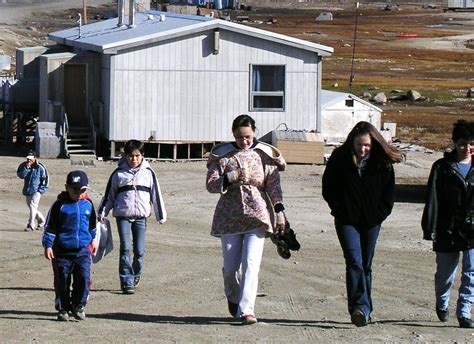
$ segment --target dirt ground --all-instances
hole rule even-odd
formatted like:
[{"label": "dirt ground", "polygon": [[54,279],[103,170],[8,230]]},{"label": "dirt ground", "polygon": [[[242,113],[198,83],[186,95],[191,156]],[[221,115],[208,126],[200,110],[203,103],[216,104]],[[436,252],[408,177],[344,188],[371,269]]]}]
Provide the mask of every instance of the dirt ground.
[{"label": "dirt ground", "polygon": [[[208,235],[217,195],[207,193],[204,184],[206,171],[205,162],[173,163],[153,162],[152,166],[158,172],[170,220],[164,225],[158,225],[155,220],[149,220],[145,271],[141,284],[135,295],[122,295],[119,290],[118,271],[118,242],[114,223],[115,250],[94,268],[94,285],[87,311],[87,321],[63,323],[55,320],[51,264],[42,256],[41,232],[23,232],[28,212],[21,193],[22,183],[14,173],[22,157],[4,156],[0,165],[0,210],[2,220],[0,224],[0,336],[3,342],[57,342],[86,340],[90,342],[216,342],[349,342],[372,341],[395,342],[474,342],[474,331],[458,328],[455,318],[443,324],[436,319],[433,287],[434,257],[429,243],[421,240],[420,218],[423,204],[419,202],[423,195],[415,185],[411,190],[410,197],[399,197],[392,214],[384,224],[379,241],[374,263],[373,295],[375,308],[372,324],[364,328],[357,328],[351,324],[346,310],[344,266],[342,254],[328,209],[321,195],[321,177],[325,166],[292,165],[281,175],[288,216],[303,247],[288,260],[280,259],[271,241],[267,241],[261,270],[257,314],[259,321],[258,325],[243,327],[228,316],[221,278],[221,257],[219,240]],[[67,171],[79,168],[85,170],[90,178],[92,199],[98,203],[105,189],[108,176],[115,167],[115,162],[95,162],[95,166],[72,165],[70,160],[44,160],[51,174],[51,189],[42,199],[40,209],[45,212],[62,189]],[[409,181],[425,182],[432,162],[441,154],[410,153],[406,162],[395,166],[400,190]]]}]

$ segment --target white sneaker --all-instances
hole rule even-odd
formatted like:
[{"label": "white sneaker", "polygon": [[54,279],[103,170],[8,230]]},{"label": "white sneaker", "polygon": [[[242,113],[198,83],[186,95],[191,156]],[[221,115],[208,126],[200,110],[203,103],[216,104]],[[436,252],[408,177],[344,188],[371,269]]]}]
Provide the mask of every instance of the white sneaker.
[{"label": "white sneaker", "polygon": [[57,320],[62,321],[67,321],[69,320],[69,316],[67,311],[63,310],[59,310],[57,317]]},{"label": "white sneaker", "polygon": [[84,313],[84,308],[80,306],[79,306],[75,308],[73,312],[73,315],[76,320],[85,320],[86,318],[85,311]]}]

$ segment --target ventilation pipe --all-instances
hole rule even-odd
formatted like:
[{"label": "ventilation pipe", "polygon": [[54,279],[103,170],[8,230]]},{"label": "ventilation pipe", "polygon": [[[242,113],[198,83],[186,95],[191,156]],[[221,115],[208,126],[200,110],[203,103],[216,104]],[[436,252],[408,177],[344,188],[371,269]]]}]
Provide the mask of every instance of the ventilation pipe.
[{"label": "ventilation pipe", "polygon": [[118,21],[117,26],[120,27],[125,25],[125,1],[127,0],[117,0],[117,7]]},{"label": "ventilation pipe", "polygon": [[128,27],[131,28],[135,27],[135,4],[136,6],[135,0],[129,0],[129,22]]},{"label": "ventilation pipe", "polygon": [[214,31],[214,45],[213,54],[215,55],[219,54],[220,42],[220,34],[218,29]]}]

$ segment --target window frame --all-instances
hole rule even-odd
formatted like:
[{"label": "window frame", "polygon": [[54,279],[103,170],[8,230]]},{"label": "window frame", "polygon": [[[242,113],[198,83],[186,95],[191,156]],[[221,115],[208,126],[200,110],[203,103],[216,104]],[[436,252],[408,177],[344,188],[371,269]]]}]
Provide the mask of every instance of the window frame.
[{"label": "window frame", "polygon": [[[287,78],[286,73],[286,64],[250,64],[249,92],[249,111],[256,112],[284,112],[286,108],[286,82]],[[283,91],[254,91],[253,87],[254,73],[254,67],[261,67],[259,66],[268,67],[283,67]],[[282,102],[282,106],[277,108],[254,107],[254,99],[256,96],[265,97],[281,97]]]}]

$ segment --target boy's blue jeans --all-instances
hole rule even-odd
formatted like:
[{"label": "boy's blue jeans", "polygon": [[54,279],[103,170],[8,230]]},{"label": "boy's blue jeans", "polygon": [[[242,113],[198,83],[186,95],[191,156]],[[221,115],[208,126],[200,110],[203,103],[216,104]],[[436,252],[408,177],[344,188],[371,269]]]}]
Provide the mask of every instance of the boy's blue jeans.
[{"label": "boy's blue jeans", "polygon": [[[146,218],[133,219],[118,217],[116,219],[120,240],[120,250],[119,273],[120,281],[122,289],[130,288],[134,288],[134,278],[141,276],[143,270],[145,249]],[[133,251],[133,258],[131,259],[132,249]]]},{"label": "boy's blue jeans", "polygon": [[[55,249],[55,256],[54,260],[57,268],[58,286],[57,284],[60,300],[60,310],[72,311],[77,307],[83,307],[86,305],[90,290],[91,260],[91,255],[89,249],[85,247],[76,252],[59,252]],[[70,290],[71,280],[72,276],[72,291]]]},{"label": "boy's blue jeans", "polygon": [[[436,307],[440,309],[447,309],[449,305],[450,289],[453,284],[460,256],[460,252],[436,252],[436,264],[435,283]],[[459,289],[459,294],[457,302],[456,312],[457,318],[471,318],[471,305],[474,300],[474,249],[462,251],[462,262],[461,283]]]},{"label": "boy's blue jeans", "polygon": [[344,225],[335,220],[335,226],[339,241],[343,251],[346,265],[346,285],[348,301],[348,310],[350,314],[359,309],[363,311],[367,319],[368,319],[373,309],[371,294],[372,270],[372,263],[375,251],[375,248],[380,229],[380,224],[370,228],[357,227],[350,225]]}]

